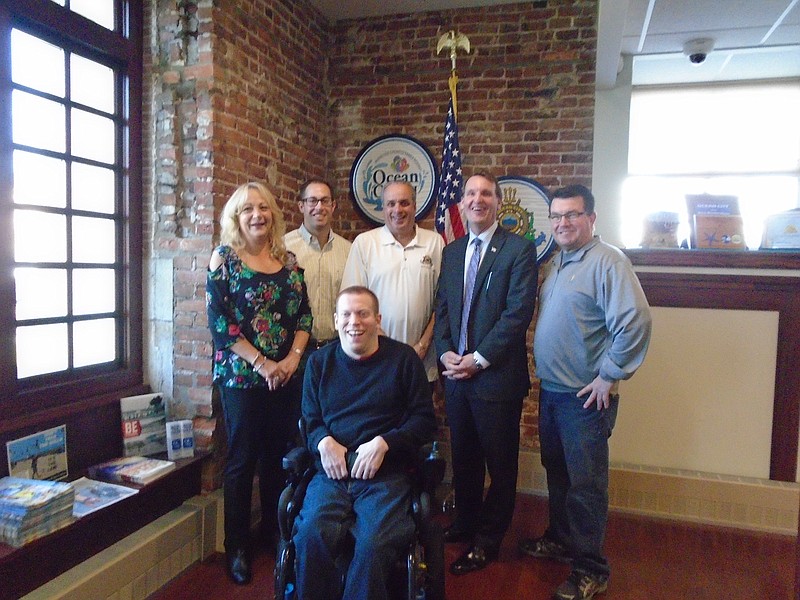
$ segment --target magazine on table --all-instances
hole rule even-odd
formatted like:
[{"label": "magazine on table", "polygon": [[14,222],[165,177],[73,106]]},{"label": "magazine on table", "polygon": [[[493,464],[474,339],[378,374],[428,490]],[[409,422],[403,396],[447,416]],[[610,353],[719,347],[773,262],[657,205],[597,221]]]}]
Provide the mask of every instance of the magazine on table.
[{"label": "magazine on table", "polygon": [[146,484],[165,475],[176,468],[175,462],[147,457],[139,456],[131,456],[114,459],[89,468],[89,477],[110,481],[126,483]]},{"label": "magazine on table", "polygon": [[73,512],[74,516],[80,518],[138,493],[138,489],[120,485],[94,480],[84,477],[72,482],[75,492],[75,499]]}]

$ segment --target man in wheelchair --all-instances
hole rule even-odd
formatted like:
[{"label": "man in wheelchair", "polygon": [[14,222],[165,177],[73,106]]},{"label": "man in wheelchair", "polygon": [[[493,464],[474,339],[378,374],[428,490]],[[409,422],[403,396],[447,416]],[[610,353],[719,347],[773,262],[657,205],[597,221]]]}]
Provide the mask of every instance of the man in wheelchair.
[{"label": "man in wheelchair", "polygon": [[[311,355],[305,373],[302,407],[308,445],[318,470],[311,480],[295,525],[294,536],[297,597],[303,600],[328,600],[340,596],[349,600],[379,600],[388,597],[388,578],[395,561],[406,551],[414,535],[415,525],[411,512],[412,485],[409,473],[420,447],[432,439],[436,426],[430,389],[422,362],[410,346],[379,335],[381,317],[376,296],[367,288],[356,286],[342,290],[337,299],[334,320],[341,344],[330,344]],[[344,580],[344,590],[336,561],[351,534],[355,546]]]}]

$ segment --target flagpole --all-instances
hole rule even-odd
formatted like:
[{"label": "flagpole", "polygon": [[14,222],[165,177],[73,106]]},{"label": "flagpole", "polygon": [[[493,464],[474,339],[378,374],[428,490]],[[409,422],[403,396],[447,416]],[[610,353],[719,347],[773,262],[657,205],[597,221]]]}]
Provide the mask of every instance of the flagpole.
[{"label": "flagpole", "polygon": [[448,82],[453,104],[454,117],[456,121],[458,116],[457,101],[457,91],[458,77],[454,69],[453,70]]},{"label": "flagpole", "polygon": [[457,49],[461,49],[470,52],[470,41],[465,35],[451,30],[439,38],[437,46],[437,55],[443,49],[450,49],[451,73],[448,83],[451,95],[444,129],[441,170],[437,196],[435,223],[436,230],[441,234],[446,244],[466,234],[466,227],[460,204],[463,180],[461,166],[461,154],[458,138],[457,111],[457,92],[458,78],[456,70]]}]

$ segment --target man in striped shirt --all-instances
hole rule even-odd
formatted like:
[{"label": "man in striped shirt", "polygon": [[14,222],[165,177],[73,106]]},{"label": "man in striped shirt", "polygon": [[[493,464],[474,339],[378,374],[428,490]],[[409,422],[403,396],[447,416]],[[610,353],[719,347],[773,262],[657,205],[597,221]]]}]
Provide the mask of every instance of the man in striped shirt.
[{"label": "man in striped shirt", "polygon": [[303,216],[303,223],[298,229],[288,232],[283,239],[288,251],[294,254],[299,265],[303,270],[313,317],[311,337],[307,346],[308,353],[338,339],[333,320],[336,298],[339,291],[346,262],[350,251],[351,243],[332,231],[332,217],[337,205],[330,184],[321,179],[309,179],[301,185],[298,201],[298,206]]}]

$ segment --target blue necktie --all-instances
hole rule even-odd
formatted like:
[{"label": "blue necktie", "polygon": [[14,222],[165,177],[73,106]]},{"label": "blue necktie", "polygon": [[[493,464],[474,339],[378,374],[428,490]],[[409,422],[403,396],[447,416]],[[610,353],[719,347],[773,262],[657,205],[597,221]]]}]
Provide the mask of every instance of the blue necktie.
[{"label": "blue necktie", "polygon": [[465,293],[462,311],[461,324],[459,339],[459,345],[458,354],[463,355],[467,348],[467,332],[474,287],[475,283],[481,256],[481,242],[480,238],[475,238],[472,242],[474,246],[473,253],[468,266],[464,289]]}]

